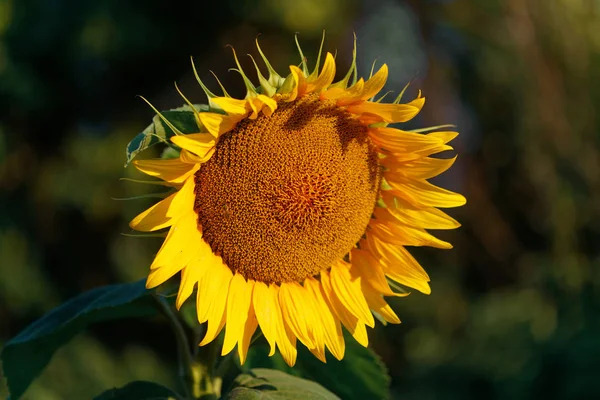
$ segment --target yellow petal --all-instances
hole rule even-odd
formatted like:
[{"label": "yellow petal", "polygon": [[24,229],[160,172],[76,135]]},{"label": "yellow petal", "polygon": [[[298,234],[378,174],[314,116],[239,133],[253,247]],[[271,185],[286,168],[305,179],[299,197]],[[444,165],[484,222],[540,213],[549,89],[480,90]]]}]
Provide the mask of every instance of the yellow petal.
[{"label": "yellow petal", "polygon": [[212,147],[203,157],[201,157],[185,149],[182,149],[180,155],[181,160],[187,163],[196,164],[199,169],[200,165],[208,161],[214,154],[216,147]]},{"label": "yellow petal", "polygon": [[232,279],[228,294],[226,311],[227,319],[225,335],[221,355],[225,355],[232,351],[237,343],[243,342],[244,327],[247,323],[252,297],[252,292],[254,285],[254,281],[246,281],[244,277],[236,273]]},{"label": "yellow petal", "polygon": [[130,228],[140,231],[147,232],[153,231],[165,228],[173,224],[172,218],[167,215],[172,202],[177,193],[175,193],[160,201],[135,217],[129,224]]},{"label": "yellow petal", "polygon": [[368,345],[368,337],[366,333],[365,324],[345,307],[341,302],[332,286],[330,276],[327,271],[322,271],[320,274],[323,292],[327,301],[329,307],[335,314],[336,318],[340,320],[353,337],[362,345],[366,348]]},{"label": "yellow petal", "polygon": [[309,349],[315,347],[312,337],[309,333],[309,322],[306,317],[308,313],[311,313],[310,306],[306,299],[305,289],[296,282],[285,282],[281,284],[279,292],[279,299],[284,320],[294,335],[298,337],[303,344]]},{"label": "yellow petal", "polygon": [[461,226],[459,222],[442,211],[434,207],[429,207],[425,206],[417,208],[404,199],[395,196],[393,191],[382,190],[380,194],[390,213],[403,223],[412,226],[425,229],[436,229],[441,230],[454,229]]},{"label": "yellow petal", "polygon": [[[261,94],[257,96],[257,97],[271,113],[275,111],[277,108],[277,102],[273,99],[267,96]],[[264,106],[263,108],[263,113],[264,111]]]},{"label": "yellow petal", "polygon": [[[277,345],[284,360],[290,367],[293,367],[296,361],[297,356],[296,339],[289,327],[283,322],[283,318],[281,315],[280,320],[282,322],[277,324]],[[279,310],[281,310],[281,306],[279,302],[279,287],[276,285],[270,285],[270,290]]]},{"label": "yellow petal", "polygon": [[374,326],[374,320],[360,288],[360,278],[352,279],[350,272],[345,263],[337,262],[332,266],[330,274],[331,279],[331,283],[336,295],[342,304],[354,315],[366,324],[372,327]]},{"label": "yellow petal", "polygon": [[428,246],[443,249],[451,249],[453,246],[449,243],[439,239],[429,233],[423,229],[403,224],[394,215],[390,213],[388,209],[376,208],[374,212],[377,219],[371,221],[369,225],[377,236],[388,242],[405,246]]},{"label": "yellow petal", "polygon": [[[246,116],[237,114],[231,115],[225,115],[216,113],[202,112],[199,117],[203,125],[210,134],[215,138],[219,137],[222,134],[227,132],[231,130],[236,126],[238,122],[242,120]],[[203,156],[200,153],[199,156]]]},{"label": "yellow petal", "polygon": [[179,287],[178,294],[176,300],[176,308],[179,310],[183,304],[191,295],[195,287],[199,280],[200,276],[199,274],[200,272],[197,268],[193,268],[188,263],[188,266],[184,267],[181,272],[181,282]]},{"label": "yellow petal", "polygon": [[271,356],[275,353],[276,347],[276,331],[277,317],[280,312],[276,307],[270,291],[266,284],[262,282],[256,282],[254,287],[252,300],[258,322],[262,332],[270,346],[270,351],[269,356]]},{"label": "yellow petal", "polygon": [[[432,132],[425,135],[420,135],[431,139],[439,141],[437,145],[423,146],[419,148],[414,148],[410,150],[417,155],[423,156],[427,156],[438,153],[448,150],[453,150],[452,147],[446,144],[458,136],[458,132],[448,131],[446,132]],[[393,157],[398,158],[400,155],[401,159],[405,156],[404,154],[393,154]],[[406,132],[415,135],[419,135],[418,133],[412,132]],[[385,129],[391,129],[390,127]]]},{"label": "yellow petal", "polygon": [[441,188],[423,180],[410,180],[400,179],[396,176],[389,176],[385,179],[391,187],[396,190],[394,193],[416,206],[424,206],[446,208],[451,208],[461,206],[465,204],[466,200],[463,195]]},{"label": "yellow petal", "polygon": [[400,162],[392,162],[393,158],[389,158],[382,160],[382,164],[388,168],[384,173],[384,177],[387,175],[391,175],[400,174],[408,178],[415,179],[429,179],[439,175],[444,172],[452,166],[456,160],[457,156],[449,159],[443,159],[424,157],[415,160]]},{"label": "yellow petal", "polygon": [[315,79],[313,81],[309,81],[306,89],[307,93],[318,93],[329,86],[333,81],[335,77],[336,68],[335,67],[335,61],[331,53],[328,52],[321,72],[319,76]]},{"label": "yellow petal", "polygon": [[322,339],[329,350],[336,359],[340,360],[343,358],[345,351],[345,344],[339,319],[335,317],[325,298],[321,283],[313,278],[310,278],[304,281],[304,286],[312,297],[319,318],[321,323],[322,331]]},{"label": "yellow petal", "polygon": [[158,159],[138,160],[132,161],[136,168],[147,175],[156,177],[163,180],[171,183],[180,184],[184,182],[188,177],[196,172],[200,168],[196,165],[190,164],[183,162],[178,158],[174,159]]},{"label": "yellow petal", "polygon": [[352,105],[347,108],[348,112],[358,115],[366,114],[367,116],[378,117],[380,122],[393,123],[406,122],[416,116],[423,106],[425,98],[420,98],[410,103],[404,104],[392,104],[368,102],[361,103],[356,105]]},{"label": "yellow petal", "polygon": [[395,324],[399,324],[401,321],[386,301],[382,298],[381,294],[367,283],[363,283],[362,289],[368,304],[371,309],[383,317],[385,321]]},{"label": "yellow petal", "polygon": [[364,92],[365,82],[363,78],[360,78],[356,83],[347,89],[345,95],[338,99],[337,104],[339,106],[343,106],[351,103],[356,101],[361,98]]},{"label": "yellow petal", "polygon": [[180,218],[191,210],[193,210],[193,206],[195,197],[194,192],[194,188],[195,184],[193,179],[188,179],[180,190],[173,194],[141,213],[132,220],[129,225],[133,229],[144,232],[155,231],[170,226]]},{"label": "yellow petal", "polygon": [[[406,152],[425,151],[428,149],[443,146],[444,142],[440,138],[423,134],[405,131],[398,129],[386,127],[380,127],[378,128],[369,128],[368,133],[372,141],[378,146],[386,149],[392,152],[396,152],[401,153]],[[399,162],[404,160],[393,157],[387,157],[383,159],[388,163]],[[419,158],[414,156],[408,159],[418,159]]]},{"label": "yellow petal", "polygon": [[[208,245],[202,240],[202,234],[198,229],[194,220],[195,214],[191,213],[182,218],[170,228],[166,237],[150,267],[151,270],[157,269],[164,266],[170,267],[188,257],[191,259],[197,255],[201,255]],[[181,265],[182,268],[186,265]],[[187,247],[191,245],[194,247]]]},{"label": "yellow petal", "polygon": [[228,115],[246,115],[248,110],[247,109],[247,100],[242,100],[236,99],[229,97],[213,97],[210,101],[215,104],[224,111]]},{"label": "yellow petal", "polygon": [[[150,269],[154,269],[164,265],[174,264],[174,262],[182,260],[184,256],[195,255],[196,245],[201,242],[202,234],[198,227],[197,220],[197,216],[193,209],[193,191],[189,191],[189,187],[193,187],[193,183],[188,180],[182,189],[178,192],[169,209],[167,216],[172,216],[173,223],[162,246],[152,264]],[[192,244],[195,247],[185,247]]]},{"label": "yellow petal", "polygon": [[394,296],[395,294],[389,286],[384,273],[378,262],[369,252],[355,248],[353,248],[350,253],[350,259],[352,266],[352,270],[357,270],[363,281],[367,282],[382,294],[389,296]]},{"label": "yellow petal", "polygon": [[345,106],[356,102],[360,102],[364,92],[365,83],[363,78],[360,78],[354,85],[349,88],[340,90],[337,88],[333,88],[326,91],[321,94],[320,99],[327,99],[336,100],[337,106]]},{"label": "yellow petal", "polygon": [[[308,349],[322,362],[326,362],[325,351],[325,333],[323,329],[323,325],[321,322],[321,313],[320,308],[313,295],[306,287],[303,287],[304,313],[307,323],[309,336],[311,337],[314,345]],[[330,310],[329,312],[330,316],[332,316]]]},{"label": "yellow petal", "polygon": [[207,322],[212,314],[214,305],[223,305],[224,308],[227,296],[228,285],[232,277],[232,274],[228,267],[223,264],[221,257],[214,254],[211,248],[211,253],[205,252],[201,262],[203,267],[206,271],[198,285],[197,302],[197,315],[199,323]]},{"label": "yellow petal", "polygon": [[265,105],[262,109],[262,111],[265,116],[270,117],[277,108],[277,104],[275,101],[275,105],[271,104],[265,103]]},{"label": "yellow petal", "polygon": [[247,101],[252,111],[248,118],[251,119],[256,119],[262,110],[265,114],[265,115],[270,116],[277,108],[277,102],[273,99],[261,94],[255,97],[250,97]]},{"label": "yellow petal", "polygon": [[[248,350],[252,337],[258,326],[258,322],[256,316],[252,302],[248,311],[248,316],[245,324],[243,328],[239,333],[241,339],[238,342],[238,354],[240,359],[240,363],[243,365],[246,359],[247,354]],[[254,285],[254,281],[248,281],[253,283]]]},{"label": "yellow petal", "polygon": [[428,275],[421,265],[416,260],[404,246],[389,243],[381,239],[374,235],[367,235],[366,239],[369,244],[369,250],[372,252],[377,251],[381,258],[381,261],[387,261],[386,265],[395,264],[401,265],[404,270],[412,276],[419,278],[428,282],[430,279]]},{"label": "yellow petal", "polygon": [[[414,157],[407,159],[386,158],[387,164],[400,163],[406,161],[410,161],[414,160],[423,163],[431,159],[422,157],[430,154],[422,154],[433,150],[437,147],[442,148],[446,143],[443,138],[432,134],[425,134],[416,132],[404,131],[399,129],[387,127],[369,127],[368,133],[372,140],[377,141],[379,147],[392,147],[397,148],[401,151],[408,151],[418,153]],[[389,165],[390,169],[395,165]]]},{"label": "yellow petal", "polygon": [[[415,154],[423,156],[427,156],[435,154],[446,151],[451,151],[455,149],[451,146],[443,144],[436,146],[435,146],[419,149],[414,151]],[[396,157],[396,154],[392,155]]]},{"label": "yellow petal", "polygon": [[442,131],[438,132],[432,132],[428,134],[428,136],[435,137],[440,139],[445,143],[447,143],[451,141],[458,136],[459,133],[454,131]]},{"label": "yellow petal", "polygon": [[182,269],[187,266],[189,262],[201,252],[201,243],[203,242],[195,220],[195,214],[191,214],[182,218],[170,228],[169,232],[150,268],[151,270],[146,283],[146,288],[153,288],[163,283]]},{"label": "yellow petal", "polygon": [[368,347],[368,336],[366,328],[366,325],[359,320],[350,330],[351,335],[355,338],[356,341],[364,347]]},{"label": "yellow petal", "polygon": [[211,135],[204,133],[195,133],[197,134],[180,135],[171,137],[171,141],[178,146],[192,153],[201,158],[206,156],[209,151],[215,147],[216,143],[215,139]]},{"label": "yellow petal", "polygon": [[276,284],[269,287],[261,282],[256,282],[253,294],[253,303],[258,322],[265,337],[269,343],[271,348],[269,356],[274,354],[276,344],[279,349],[282,356],[288,365],[293,366],[297,355],[297,351],[290,334],[289,335],[284,324],[278,297],[279,290]]},{"label": "yellow petal", "polygon": [[388,74],[388,68],[386,64],[383,64],[376,74],[374,75],[368,80],[365,83],[362,95],[360,98],[362,100],[366,100],[374,96],[381,91],[387,80]]},{"label": "yellow petal", "polygon": [[326,90],[320,94],[319,98],[321,99],[319,100],[333,100],[338,99],[346,95],[346,89],[339,87],[331,87]]},{"label": "yellow petal", "polygon": [[248,106],[250,107],[251,111],[250,115],[248,117],[249,119],[254,120],[257,118],[261,110],[262,110],[263,104],[258,98],[254,97],[255,98],[249,98],[248,101]]},{"label": "yellow petal", "polygon": [[[375,115],[371,114],[363,114],[358,117],[358,119],[364,126],[379,125],[383,122],[382,121],[381,118]],[[381,147],[383,146],[378,146]]]},{"label": "yellow petal", "polygon": [[431,290],[428,283],[430,279],[428,275],[420,265],[404,247],[400,245],[393,245],[382,240],[372,234],[368,234],[367,239],[370,251],[375,252],[379,255],[378,259],[384,268],[384,271],[388,277],[401,284],[416,289],[425,294],[430,294]]},{"label": "yellow petal", "polygon": [[233,276],[232,272],[224,263],[220,262],[220,257],[214,257],[218,259],[212,268],[209,268],[200,283],[198,291],[198,297],[199,307],[197,306],[199,319],[205,316],[208,322],[208,326],[204,338],[200,343],[200,347],[211,342],[219,333],[223,327],[225,322],[225,308],[229,290],[229,286]]},{"label": "yellow petal", "polygon": [[289,102],[293,101],[301,97],[306,93],[307,89],[307,84],[306,79],[303,72],[297,67],[293,65],[289,67],[293,78],[293,86],[288,98],[285,101]]}]

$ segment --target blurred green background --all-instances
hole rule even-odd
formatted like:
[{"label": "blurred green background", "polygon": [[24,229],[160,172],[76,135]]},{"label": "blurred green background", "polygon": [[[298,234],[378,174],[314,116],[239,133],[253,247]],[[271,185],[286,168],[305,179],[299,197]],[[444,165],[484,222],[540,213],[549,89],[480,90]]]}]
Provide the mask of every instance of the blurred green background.
[{"label": "blurred green background", "polygon": [[[118,178],[140,176],[131,168],[123,169],[125,144],[149,123],[154,113],[135,95],[144,95],[161,110],[182,104],[172,84],[175,80],[193,102],[206,101],[193,76],[188,56],[194,56],[200,75],[216,90],[209,70],[213,70],[234,95],[244,95],[240,76],[227,70],[234,65],[228,43],[241,54],[256,53],[253,42],[257,36],[276,69],[282,72],[299,61],[292,39],[296,31],[309,58],[315,55],[323,28],[327,31],[326,50],[336,51],[340,77],[350,63],[353,32],[358,36],[359,74],[368,75],[373,60],[390,65],[390,77],[386,89],[398,91],[412,78],[411,96],[421,87],[428,102],[413,127],[454,123],[462,133],[454,143],[460,156],[454,168],[435,182],[465,194],[469,204],[450,213],[464,224],[459,230],[439,234],[456,245],[454,250],[418,249],[414,252],[432,277],[432,295],[415,294],[392,303],[404,323],[371,331],[372,345],[390,369],[393,399],[537,398],[552,399],[600,398],[600,317],[600,119],[600,1],[596,0],[406,0],[293,0],[223,0],[206,5],[200,1],[126,0],[0,0],[0,345],[41,315],[73,296],[96,286],[142,279],[161,240],[126,237],[128,221],[151,202],[113,200],[147,192],[148,188]],[[175,341],[165,322],[159,319],[100,324],[59,351],[25,397],[31,399],[89,398],[107,389],[138,378],[173,385]],[[252,71],[249,58],[242,58],[243,66]],[[0,397],[6,396],[6,388],[0,382]]]}]

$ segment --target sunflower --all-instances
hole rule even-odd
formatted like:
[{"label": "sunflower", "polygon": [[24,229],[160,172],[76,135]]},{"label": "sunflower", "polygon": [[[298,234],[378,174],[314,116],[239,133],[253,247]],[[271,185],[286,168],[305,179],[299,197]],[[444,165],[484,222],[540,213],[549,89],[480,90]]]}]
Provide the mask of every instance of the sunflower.
[{"label": "sunflower", "polygon": [[320,72],[321,49],[314,70],[310,73],[299,45],[301,66],[290,65],[286,78],[276,73],[257,43],[257,47],[269,73],[266,78],[255,64],[260,85],[255,87],[243,71],[234,52],[234,60],[248,90],[245,99],[232,99],[224,89],[222,97],[211,93],[194,72],[209,99],[209,111],[200,111],[180,93],[194,114],[198,133],[182,134],[156,109],[157,113],[176,134],[169,139],[180,151],[178,158],[141,160],[133,162],[139,170],[175,188],[175,192],[132,219],[129,227],[144,232],[168,229],[166,237],[151,266],[146,287],[154,288],[179,273],[181,278],[176,303],[177,309],[196,291],[198,322],[208,324],[201,345],[210,344],[225,327],[222,355],[230,353],[236,346],[241,363],[245,362],[251,338],[259,326],[270,347],[270,356],[278,349],[289,366],[295,365],[298,340],[325,363],[327,349],[337,359],[343,359],[345,348],[342,326],[363,346],[368,346],[367,326],[374,327],[374,318],[393,324],[401,321],[383,298],[408,295],[398,284],[430,294],[429,277],[405,246],[429,246],[446,249],[453,246],[429,234],[426,229],[456,229],[460,223],[438,209],[464,205],[465,198],[426,181],[448,169],[456,160],[429,157],[451,148],[447,143],[458,135],[452,131],[434,131],[440,127],[410,132],[387,126],[411,120],[422,108],[426,99],[420,94],[410,103],[400,103],[402,95],[389,104],[374,99],[386,82],[389,70],[385,64],[367,80],[357,78],[355,56],[346,77],[333,84],[337,66],[331,53],[327,53]]}]

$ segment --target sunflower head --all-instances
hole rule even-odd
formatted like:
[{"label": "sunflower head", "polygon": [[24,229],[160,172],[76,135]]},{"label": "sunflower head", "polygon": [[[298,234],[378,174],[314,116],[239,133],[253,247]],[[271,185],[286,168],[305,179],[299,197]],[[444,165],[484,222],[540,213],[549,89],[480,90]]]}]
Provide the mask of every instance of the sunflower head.
[{"label": "sunflower head", "polygon": [[194,116],[197,132],[183,134],[166,115],[156,112],[173,133],[169,144],[180,151],[178,158],[134,161],[140,171],[163,180],[174,192],[132,220],[130,227],[140,231],[167,230],[166,238],[150,268],[147,287],[152,289],[179,273],[181,278],[176,304],[178,308],[196,291],[198,322],[208,324],[201,346],[214,340],[225,326],[222,354],[228,354],[236,345],[243,364],[253,334],[259,326],[271,348],[271,356],[278,348],[288,364],[295,364],[297,339],[324,362],[327,348],[336,359],[342,359],[344,350],[343,325],[361,345],[368,346],[366,326],[374,327],[374,316],[385,322],[400,323],[383,296],[403,296],[408,293],[397,284],[429,294],[429,277],[405,247],[414,246],[452,247],[428,233],[426,229],[453,229],[460,225],[438,208],[463,206],[465,197],[438,187],[426,181],[448,169],[456,159],[435,158],[430,156],[452,148],[447,143],[458,134],[452,131],[419,130],[426,134],[391,128],[388,124],[407,122],[424,107],[424,96],[401,104],[402,94],[391,104],[374,99],[386,82],[388,70],[385,64],[367,80],[357,78],[355,59],[343,80],[333,83],[336,71],[334,57],[328,52],[320,68],[321,50],[313,72],[309,72],[301,51],[301,67],[292,65],[284,78],[274,70],[256,42],[269,74],[266,78],[256,66],[259,86],[255,88],[233,56],[248,90],[245,99],[231,98],[223,88],[223,96],[216,96],[198,79],[209,99],[208,107],[199,108],[183,97]]}]

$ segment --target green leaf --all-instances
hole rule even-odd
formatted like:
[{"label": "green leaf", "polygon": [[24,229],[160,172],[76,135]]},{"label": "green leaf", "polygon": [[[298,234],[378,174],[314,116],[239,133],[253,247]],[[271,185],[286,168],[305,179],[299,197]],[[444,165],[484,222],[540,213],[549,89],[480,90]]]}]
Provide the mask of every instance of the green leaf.
[{"label": "green leaf", "polygon": [[147,400],[180,399],[180,397],[173,391],[161,385],[152,382],[140,381],[134,381],[121,388],[116,388],[106,391],[93,399],[96,400]]},{"label": "green leaf", "polygon": [[300,377],[316,381],[337,395],[345,400],[386,399],[390,397],[389,391],[390,379],[385,366],[377,355],[371,350],[360,345],[350,335],[345,334],[346,349],[344,358],[339,362],[329,353],[326,364],[322,363],[303,346],[298,344],[298,356],[296,364],[293,368],[288,367],[278,352],[273,357],[268,357],[269,348],[265,345],[259,344],[250,347],[247,360],[243,367],[244,370],[260,367],[279,369]]},{"label": "green leaf", "polygon": [[[168,139],[176,133],[156,114],[153,118],[152,123],[130,141],[126,148],[126,167],[138,153],[150,147],[159,143],[169,144]],[[187,105],[174,109],[163,111],[161,113],[173,126],[181,132],[186,134],[199,132],[199,128],[196,121],[193,110]],[[198,112],[218,111],[210,110],[209,105],[199,104],[194,106]]]},{"label": "green leaf", "polygon": [[237,377],[234,381],[232,390],[223,396],[223,400],[334,400],[339,398],[318,384],[304,379],[298,378],[277,370],[260,369],[253,369]]},{"label": "green leaf", "polygon": [[151,293],[145,289],[145,281],[141,280],[137,282],[105,286],[83,293],[52,310],[44,316],[30,325],[5,345],[0,356],[5,376],[13,399],[19,398],[31,383],[48,363],[56,350],[89,325],[98,322],[128,317],[140,317],[153,315],[157,313]]}]

